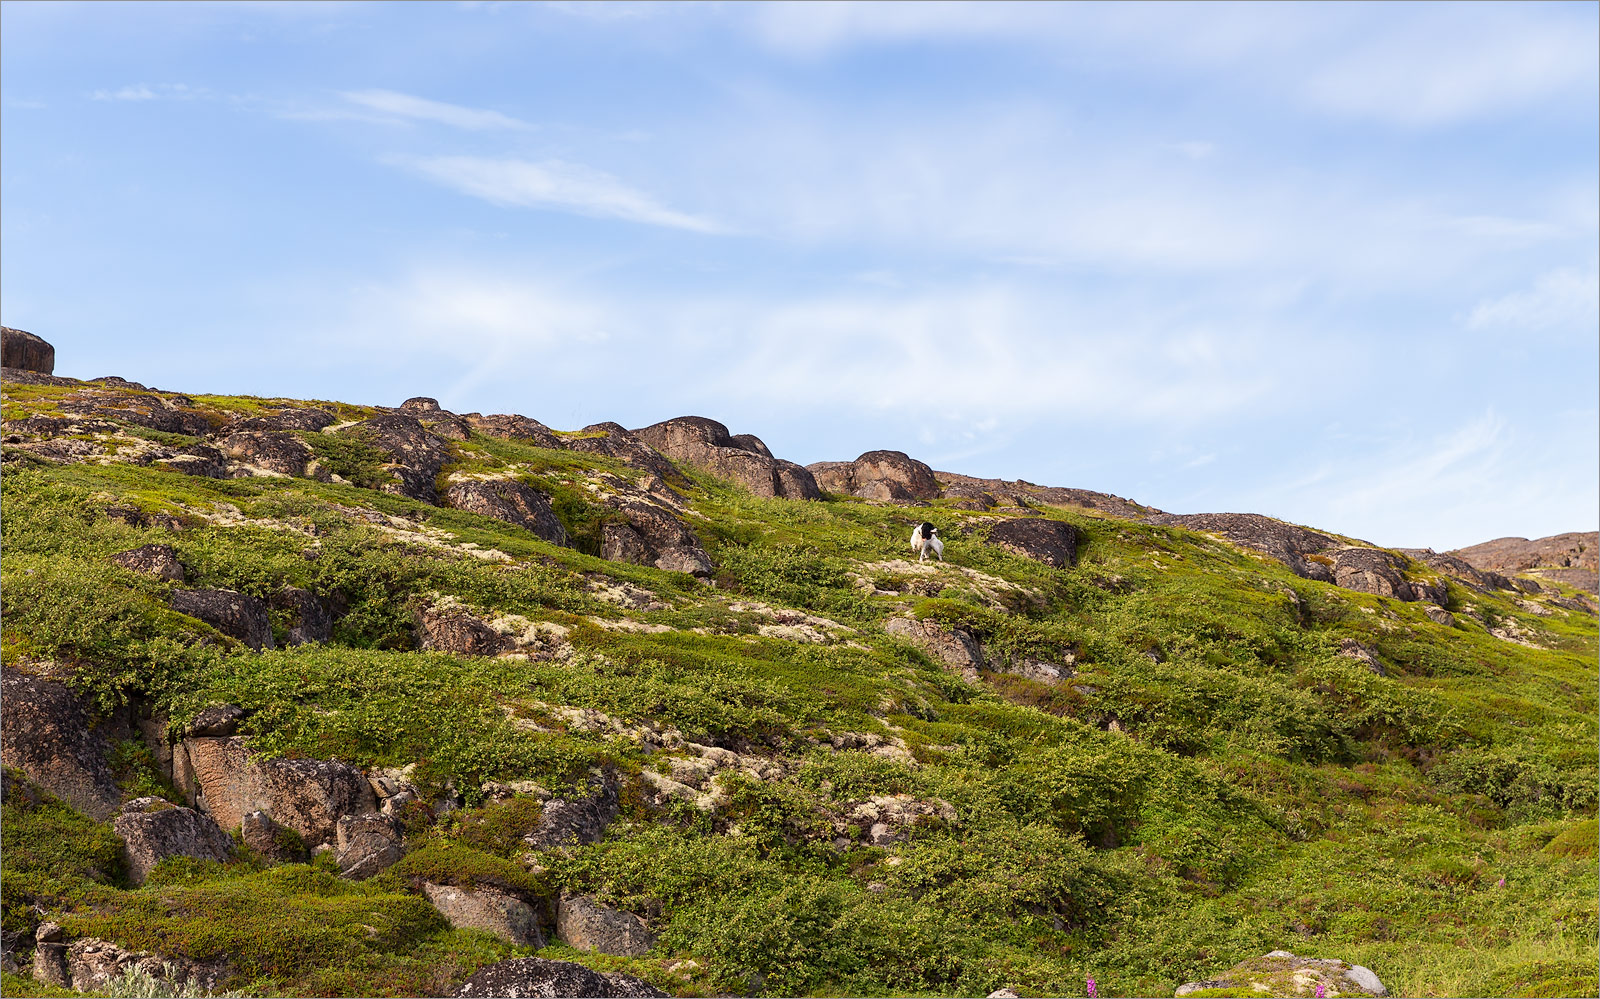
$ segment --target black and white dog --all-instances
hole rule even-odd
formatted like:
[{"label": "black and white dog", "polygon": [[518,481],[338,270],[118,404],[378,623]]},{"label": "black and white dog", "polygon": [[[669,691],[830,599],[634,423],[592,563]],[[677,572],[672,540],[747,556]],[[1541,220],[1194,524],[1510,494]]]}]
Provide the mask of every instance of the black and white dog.
[{"label": "black and white dog", "polygon": [[942,541],[937,535],[937,528],[929,522],[924,522],[914,528],[911,536],[910,543],[913,550],[919,553],[919,562],[925,561],[927,554],[931,551],[941,563],[944,547]]}]

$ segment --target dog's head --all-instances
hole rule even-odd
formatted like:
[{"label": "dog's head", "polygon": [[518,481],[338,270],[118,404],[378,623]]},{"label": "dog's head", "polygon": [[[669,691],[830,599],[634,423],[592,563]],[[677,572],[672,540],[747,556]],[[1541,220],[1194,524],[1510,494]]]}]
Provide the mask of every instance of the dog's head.
[{"label": "dog's head", "polygon": [[920,533],[923,538],[932,538],[937,532],[937,528],[931,522],[923,522],[920,527]]}]

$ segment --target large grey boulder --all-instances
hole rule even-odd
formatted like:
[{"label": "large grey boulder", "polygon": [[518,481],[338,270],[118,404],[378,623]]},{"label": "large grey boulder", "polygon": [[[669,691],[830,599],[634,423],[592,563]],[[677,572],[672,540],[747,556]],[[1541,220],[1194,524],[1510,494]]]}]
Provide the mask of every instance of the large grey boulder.
[{"label": "large grey boulder", "polygon": [[155,864],[170,857],[181,856],[224,863],[231,855],[233,843],[211,817],[152,796],[128,801],[112,823],[113,829],[124,842],[124,854],[130,879],[137,884],[142,884]]},{"label": "large grey boulder", "polygon": [[589,426],[562,441],[566,448],[573,451],[596,454],[612,458],[626,465],[649,472],[664,480],[682,482],[683,478],[667,458],[636,435],[613,421]]},{"label": "large grey boulder", "polygon": [[25,773],[29,779],[91,817],[104,820],[116,812],[121,796],[106,759],[107,744],[80,699],[60,682],[6,670],[0,677],[0,761]]},{"label": "large grey boulder", "polygon": [[454,454],[449,441],[426,428],[413,416],[401,413],[388,413],[359,423],[340,432],[363,441],[390,456],[389,470],[395,475],[397,481],[384,489],[429,503],[437,503],[435,482],[440,471]]},{"label": "large grey boulder", "polygon": [[1017,518],[1003,521],[994,525],[989,532],[989,542],[1057,569],[1070,568],[1075,562],[1079,540],[1078,531],[1070,524],[1042,518]]},{"label": "large grey boulder", "polygon": [[260,599],[229,590],[217,589],[173,590],[169,603],[174,611],[197,618],[224,634],[237,639],[256,651],[275,648],[267,605]]},{"label": "large grey boulder", "polygon": [[949,671],[960,676],[969,683],[979,683],[981,669],[986,663],[980,644],[963,630],[945,627],[936,621],[896,617],[887,621],[884,626],[886,633],[906,638]]},{"label": "large grey boulder", "polygon": [[501,999],[557,999],[566,997],[666,997],[665,993],[636,978],[618,973],[599,973],[575,963],[537,958],[517,958],[482,967],[462,984],[453,995],[460,997],[497,997]]},{"label": "large grey boulder", "polygon": [[491,933],[515,945],[543,948],[545,943],[534,909],[525,902],[507,893],[485,888],[473,889],[423,882],[422,887],[423,894],[455,929],[478,929]]},{"label": "large grey boulder", "polygon": [[334,843],[339,819],[347,815],[361,815],[377,811],[377,802],[369,781],[358,769],[336,761],[303,759],[257,759],[246,749],[240,736],[222,737],[193,737],[184,739],[174,750],[174,779],[190,801],[213,818],[225,830],[239,829],[245,815],[258,810],[297,833],[309,847]]},{"label": "large grey boulder", "polygon": [[588,783],[586,796],[573,794],[545,801],[537,827],[523,839],[526,844],[539,849],[547,849],[560,846],[585,845],[599,841],[607,827],[620,812],[620,798],[617,783],[605,776],[594,776]]},{"label": "large grey boulder", "polygon": [[0,326],[0,364],[7,368],[35,372],[45,375],[52,375],[55,361],[55,348],[43,339],[26,331]]},{"label": "large grey boulder", "polygon": [[1384,997],[1389,994],[1379,977],[1368,968],[1341,960],[1304,958],[1283,950],[1275,950],[1261,957],[1246,960],[1215,977],[1183,984],[1175,992],[1175,997],[1184,997],[1203,990],[1224,990],[1255,993],[1265,996],[1310,996],[1319,984],[1330,994],[1345,997]]},{"label": "large grey boulder", "polygon": [[286,645],[296,646],[308,643],[327,643],[332,637],[333,617],[321,600],[307,590],[292,586],[284,586],[271,597],[270,604],[272,609],[287,612],[289,623]]},{"label": "large grey boulder", "polygon": [[363,880],[383,871],[404,857],[403,835],[397,822],[389,816],[375,812],[357,815],[343,815],[337,820],[336,833],[337,860],[342,875],[353,880]]},{"label": "large grey boulder", "polygon": [[908,503],[931,499],[939,495],[940,487],[930,466],[899,451],[877,450],[864,453],[852,462],[818,462],[805,467],[812,472],[819,487],[825,491],[885,502]]},{"label": "large grey boulder", "polygon": [[554,512],[549,498],[545,493],[514,479],[504,478],[489,480],[469,480],[452,483],[445,490],[443,499],[446,504],[457,509],[490,517],[524,528],[542,539],[558,545],[568,545],[567,532]]},{"label": "large grey boulder", "polygon": [[574,895],[561,898],[557,911],[557,938],[575,949],[625,957],[643,956],[654,945],[656,937],[637,916],[597,903],[590,896]]},{"label": "large grey boulder", "polygon": [[658,506],[638,501],[620,503],[618,508],[628,523],[609,523],[603,526],[601,557],[610,560],[653,566],[668,571],[683,572],[698,576],[709,576],[713,569],[712,562],[694,532],[670,512]]},{"label": "large grey boulder", "polygon": [[796,463],[776,460],[764,443],[752,435],[731,435],[722,423],[702,417],[686,416],[672,419],[633,431],[636,436],[666,456],[698,467],[715,476],[739,483],[758,496],[813,500],[822,498],[813,474]]},{"label": "large grey boulder", "polygon": [[[244,465],[239,474],[270,474],[291,477],[306,477],[312,473],[315,457],[310,447],[292,433],[281,431],[239,431],[228,435],[219,442],[221,450],[230,458]],[[327,478],[326,474],[313,477]]]}]

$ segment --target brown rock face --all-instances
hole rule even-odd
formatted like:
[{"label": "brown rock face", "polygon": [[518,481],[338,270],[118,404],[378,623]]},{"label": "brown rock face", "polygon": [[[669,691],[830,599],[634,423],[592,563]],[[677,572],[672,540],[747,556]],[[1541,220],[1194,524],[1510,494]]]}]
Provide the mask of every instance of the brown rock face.
[{"label": "brown rock face", "polygon": [[106,740],[91,726],[92,721],[82,702],[61,683],[6,670],[0,677],[0,761],[25,773],[29,779],[91,817],[103,820],[115,813],[121,797],[106,760]]},{"label": "brown rock face", "polygon": [[613,458],[632,467],[648,471],[662,479],[681,483],[683,479],[668,459],[637,436],[614,422],[606,422],[585,427],[578,436],[565,439],[565,448],[574,451],[598,454]]},{"label": "brown rock face", "polygon": [[578,950],[598,952],[615,956],[636,957],[645,954],[654,944],[656,938],[637,916],[596,903],[589,896],[568,896],[561,899],[557,913],[557,935],[559,939]]},{"label": "brown rock face", "polygon": [[1405,554],[1418,561],[1479,591],[1513,589],[1513,584],[1506,576],[1498,572],[1480,570],[1461,558],[1445,553],[1438,553],[1430,549],[1399,549]]},{"label": "brown rock face", "polygon": [[494,518],[523,528],[543,539],[558,545],[568,545],[568,538],[565,529],[553,511],[549,497],[544,493],[514,479],[472,480],[453,483],[446,488],[443,498],[446,504],[454,508]]},{"label": "brown rock face", "polygon": [[713,475],[739,483],[758,496],[798,499],[820,499],[820,491],[812,474],[797,464],[776,460],[764,443],[752,435],[731,436],[724,424],[702,417],[684,416],[633,431],[634,435],[668,457],[701,468]]},{"label": "brown rock face", "polygon": [[355,880],[363,880],[378,873],[399,861],[404,855],[403,839],[399,826],[391,817],[376,812],[357,815],[343,815],[337,820],[336,831],[337,860],[343,876]]},{"label": "brown rock face", "polygon": [[498,962],[481,968],[464,982],[454,994],[458,997],[503,997],[507,999],[524,999],[536,997],[663,997],[667,995],[639,979],[619,973],[600,973],[574,963],[537,958],[517,958]]},{"label": "brown rock face", "polygon": [[174,590],[170,600],[172,609],[199,619],[224,634],[237,639],[256,651],[275,648],[267,606],[263,601],[231,590],[198,589],[194,590]]},{"label": "brown rock face", "polygon": [[879,450],[865,453],[852,462],[821,462],[806,466],[823,490],[885,502],[906,503],[931,499],[939,496],[940,488],[932,470],[929,466],[898,451]]},{"label": "brown rock face", "polygon": [[483,656],[494,656],[510,649],[512,642],[470,612],[456,607],[432,604],[420,607],[415,618],[419,645],[423,650],[451,652],[464,655]]},{"label": "brown rock face", "polygon": [[970,635],[958,629],[947,629],[935,621],[904,618],[892,618],[883,625],[887,633],[905,637],[952,673],[957,674],[970,683],[979,683],[980,669],[986,661],[980,646]]},{"label": "brown rock face", "polygon": [[991,528],[989,536],[990,542],[1058,569],[1070,568],[1075,561],[1079,538],[1077,530],[1071,525],[1057,521],[1040,518],[1022,518],[1002,521]]},{"label": "brown rock face", "polygon": [[223,862],[231,856],[233,843],[229,836],[221,830],[212,818],[188,808],[179,807],[158,798],[139,798],[127,803],[113,822],[113,829],[124,841],[124,854],[131,880],[137,884],[143,883],[152,868],[162,860],[175,856]]},{"label": "brown rock face", "polygon": [[363,422],[343,431],[364,440],[392,458],[390,468],[399,481],[398,485],[385,488],[428,503],[437,503],[435,481],[441,469],[454,455],[449,441],[427,429],[413,416],[397,413],[389,413]]},{"label": "brown rock face", "polygon": [[1517,538],[1503,538],[1451,552],[1481,571],[1508,575],[1537,570],[1539,575],[1561,583],[1594,592],[1600,592],[1600,532],[1576,532],[1532,540]]},{"label": "brown rock face", "polygon": [[240,737],[200,737],[184,739],[174,754],[174,779],[189,798],[226,830],[239,828],[246,814],[260,810],[276,822],[295,831],[306,844],[314,846],[335,841],[339,817],[376,812],[376,800],[369,782],[358,769],[335,761],[296,759],[257,760],[250,755]]},{"label": "brown rock face", "polygon": [[603,527],[601,557],[610,560],[653,566],[668,571],[684,572],[698,576],[710,575],[714,566],[694,532],[669,512],[661,507],[641,502],[627,502],[619,505],[619,511],[628,519],[626,524],[607,524]]},{"label": "brown rock face", "polygon": [[493,934],[513,944],[541,948],[546,945],[533,908],[526,903],[506,893],[490,889],[470,889],[424,882],[422,886],[423,894],[455,929],[479,929]]},{"label": "brown rock face", "polygon": [[489,436],[515,440],[523,440],[535,446],[552,449],[561,449],[563,444],[550,428],[535,420],[523,416],[511,414],[496,414],[484,416],[475,413],[463,414],[463,418],[476,432]]},{"label": "brown rock face", "polygon": [[234,460],[256,469],[289,477],[306,477],[315,458],[309,446],[291,433],[283,431],[240,431],[228,435],[220,441],[221,450]]},{"label": "brown rock face", "polygon": [[941,494],[944,498],[956,500],[955,507],[965,509],[988,509],[996,506],[1026,508],[1042,505],[1095,510],[1119,517],[1134,519],[1160,512],[1129,499],[1095,491],[1063,487],[1041,486],[1021,480],[987,479],[940,471],[934,474],[944,487]]},{"label": "brown rock face", "polygon": [[185,578],[185,573],[175,551],[171,546],[155,544],[119,553],[111,556],[111,561],[129,570],[153,576],[159,579],[175,582],[182,582]]},{"label": "brown rock face", "polygon": [[34,372],[45,375],[52,375],[55,361],[55,349],[46,341],[31,333],[7,327],[0,327],[0,361],[4,367]]}]

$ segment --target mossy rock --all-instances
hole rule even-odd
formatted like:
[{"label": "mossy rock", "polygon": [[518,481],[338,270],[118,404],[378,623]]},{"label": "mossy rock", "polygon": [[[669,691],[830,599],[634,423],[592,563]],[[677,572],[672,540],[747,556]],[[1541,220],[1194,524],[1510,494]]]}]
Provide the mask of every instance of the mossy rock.
[{"label": "mossy rock", "polygon": [[1223,997],[1227,996],[1272,997],[1313,997],[1319,985],[1323,987],[1328,998],[1386,996],[1387,992],[1375,974],[1368,969],[1336,959],[1304,958],[1285,951],[1273,951],[1266,955],[1241,962],[1216,978],[1180,986],[1174,995],[1184,997]]}]

